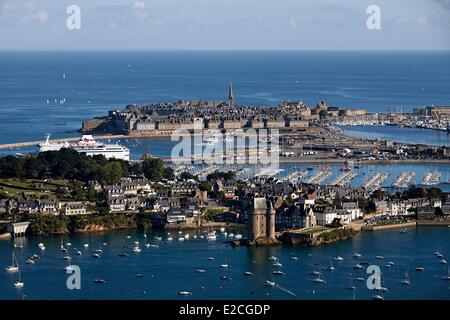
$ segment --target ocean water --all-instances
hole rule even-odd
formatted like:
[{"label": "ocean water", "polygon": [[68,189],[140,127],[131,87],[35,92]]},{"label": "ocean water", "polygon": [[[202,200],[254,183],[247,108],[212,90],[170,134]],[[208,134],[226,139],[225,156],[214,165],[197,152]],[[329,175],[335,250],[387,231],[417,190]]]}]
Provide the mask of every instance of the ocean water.
[{"label": "ocean water", "polygon": [[[191,232],[191,240],[167,242],[167,232],[149,232],[147,239],[154,244],[159,244],[159,248],[143,248],[141,253],[134,253],[122,247],[136,241],[145,242],[142,232],[121,232],[79,235],[67,237],[31,238],[19,238],[14,241],[18,245],[23,245],[22,249],[16,247],[15,252],[22,270],[23,290],[12,287],[18,276],[0,270],[0,299],[217,299],[353,299],[353,291],[346,288],[351,284],[355,286],[355,299],[371,299],[374,292],[368,289],[365,281],[356,280],[369,277],[364,270],[356,270],[352,267],[361,260],[352,257],[355,252],[360,252],[368,263],[380,266],[382,273],[382,285],[390,290],[384,294],[385,300],[404,299],[450,299],[450,282],[442,279],[448,272],[448,265],[442,265],[433,253],[439,249],[446,258],[450,256],[448,245],[450,238],[449,227],[417,229],[411,228],[405,233],[390,231],[358,234],[353,240],[315,248],[282,247],[252,248],[243,247],[233,248],[224,244],[225,237],[221,234],[216,242],[192,237],[196,232]],[[60,241],[71,242],[68,252],[73,258],[72,263],[81,268],[81,290],[68,290],[66,285],[67,275],[63,269],[67,264],[62,258],[64,254],[59,249]],[[11,263],[12,240],[2,240],[0,244],[0,264],[2,268]],[[269,258],[275,255],[283,266],[279,269],[285,272],[284,276],[273,275],[271,271],[276,270]],[[322,269],[326,284],[313,283],[314,276],[309,273]],[[36,252],[40,256],[35,265],[24,264],[25,260]],[[100,259],[92,258],[92,252],[100,247],[104,250]],[[412,285],[408,286],[400,284],[407,270]],[[276,281],[277,287],[263,286],[265,280]],[[189,290],[193,296],[181,297],[178,293],[182,290]],[[38,248],[38,242],[44,242],[47,249],[42,253]],[[74,248],[78,248],[83,252],[82,256],[74,256]],[[102,279],[107,282],[101,285],[94,283],[93,279]],[[344,261],[338,262],[331,259],[338,256],[344,257]],[[244,271],[253,271],[254,276],[243,276]],[[164,238],[159,242],[152,239],[157,234]],[[130,252],[128,257],[117,256],[124,251]],[[385,267],[386,262],[395,262],[392,268]],[[334,271],[325,270],[331,263],[335,267]],[[206,273],[196,273],[197,268],[205,269]],[[228,269],[220,268],[223,263],[230,264]],[[424,267],[425,271],[417,272],[415,267]],[[83,249],[83,243],[89,243],[89,249]],[[384,256],[383,260],[375,259],[378,255]],[[232,280],[219,279],[225,275]],[[215,257],[212,262],[207,257]],[[174,232],[175,240],[179,236]],[[107,246],[100,245],[107,241]],[[142,274],[142,279],[136,276]]]},{"label": "ocean water", "polygon": [[[252,105],[274,105],[286,100],[303,100],[311,106],[323,99],[330,105],[344,107],[365,108],[375,113],[402,105],[404,110],[433,104],[437,105],[448,104],[450,100],[450,52],[444,52],[204,52],[103,52],[0,52],[0,143],[41,140],[46,133],[52,133],[54,137],[76,136],[82,121],[95,116],[105,115],[109,109],[121,108],[130,103],[172,102],[181,99],[226,100],[229,81],[233,81],[236,103]],[[63,106],[53,101],[66,98],[66,102]]]},{"label": "ocean water", "polygon": [[445,131],[416,128],[405,128],[393,126],[341,126],[345,134],[352,136],[369,139],[391,140],[402,143],[423,144],[437,146],[450,146],[450,135]]}]

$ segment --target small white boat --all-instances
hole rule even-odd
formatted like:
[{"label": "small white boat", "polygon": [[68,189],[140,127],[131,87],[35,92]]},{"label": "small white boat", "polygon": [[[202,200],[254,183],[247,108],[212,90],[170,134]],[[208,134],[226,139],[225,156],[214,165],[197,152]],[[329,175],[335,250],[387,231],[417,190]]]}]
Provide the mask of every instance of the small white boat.
[{"label": "small white boat", "polygon": [[28,264],[35,264],[35,261],[32,259],[27,259],[25,262]]},{"label": "small white boat", "polygon": [[284,275],[285,273],[284,272],[279,270],[276,270],[272,272],[272,274],[277,275]]},{"label": "small white boat", "polygon": [[181,291],[180,290],[179,295],[184,296],[188,296],[192,295],[192,293],[188,291]]},{"label": "small white boat", "polygon": [[14,252],[12,252],[12,265],[5,267],[5,271],[8,272],[19,272],[19,266],[16,258]]},{"label": "small white boat", "polygon": [[95,253],[91,256],[95,258],[100,258],[100,254],[96,253]]},{"label": "small white boat", "polygon": [[227,268],[230,266],[227,264],[221,264],[220,266],[223,268]]},{"label": "small white boat", "polygon": [[374,294],[372,297],[373,300],[384,300],[384,298],[382,294],[378,293],[379,294]]},{"label": "small white boat", "polygon": [[196,272],[199,273],[206,273],[206,270],[204,269],[197,269]]},{"label": "small white boat", "polygon": [[209,234],[207,237],[208,240],[216,240],[217,238],[218,237],[214,234]]},{"label": "small white boat", "polygon": [[60,248],[61,252],[67,252],[67,248],[63,247]]},{"label": "small white boat", "polygon": [[333,259],[336,261],[342,261],[345,259],[340,256],[338,256]]},{"label": "small white boat", "polygon": [[162,237],[156,236],[154,238],[155,241],[162,241]]},{"label": "small white boat", "polygon": [[380,260],[385,258],[384,257],[384,256],[379,255],[375,257],[375,258]]},{"label": "small white boat", "polygon": [[44,246],[40,247],[41,252],[42,251],[45,251],[47,249],[45,248],[47,247]]},{"label": "small white boat", "polygon": [[248,276],[252,276],[255,275],[251,272],[247,271],[243,273],[245,274],[244,275]]},{"label": "small white boat", "polygon": [[142,235],[144,236],[142,237],[147,238],[147,235],[145,234]]},{"label": "small white boat", "polygon": [[131,239],[131,236],[129,234],[127,237],[126,235],[126,239]]},{"label": "small white boat", "polygon": [[197,239],[197,235],[193,235],[193,239]]},{"label": "small white boat", "polygon": [[280,262],[276,261],[272,264],[272,266],[277,267],[282,267],[283,266]]},{"label": "small white boat", "polygon": [[234,233],[230,233],[229,232],[228,237],[234,237]]},{"label": "small white boat", "polygon": [[38,259],[41,257],[39,255],[35,254],[34,253],[31,257],[31,259],[35,260],[33,259]]},{"label": "small white boat", "polygon": [[148,244],[145,244],[146,249],[147,248],[150,248],[150,244],[146,243]]},{"label": "small white boat", "polygon": [[14,286],[16,288],[23,288],[24,286],[24,282],[21,282],[20,280],[16,282],[15,281]]},{"label": "small white boat", "polygon": [[109,244],[106,242],[101,243],[102,246],[107,246]]},{"label": "small white boat", "polygon": [[137,253],[141,252],[141,248],[138,246],[134,246],[132,250],[132,251]]},{"label": "small white boat", "polygon": [[94,279],[94,283],[99,284],[104,284],[107,282],[105,280],[101,279]]},{"label": "small white boat", "polygon": [[404,277],[401,281],[401,284],[406,285],[411,285],[411,284],[408,273],[409,272],[405,271]]},{"label": "small white boat", "polygon": [[318,271],[311,271],[310,274],[313,275],[317,275],[315,276],[320,275],[320,272]]},{"label": "small white boat", "polygon": [[81,256],[82,254],[82,252],[78,250],[74,253],[78,256]]},{"label": "small white boat", "polygon": [[65,260],[71,260],[71,257],[69,256],[63,256],[62,259]]},{"label": "small white boat", "polygon": [[43,243],[39,243],[38,246],[39,248],[44,247],[44,244]]},{"label": "small white boat", "polygon": [[240,234],[236,234],[235,237],[236,240],[238,240],[242,239],[242,235]]},{"label": "small white boat", "polygon": [[225,232],[225,228],[223,227],[221,227],[220,230],[223,234]]},{"label": "small white boat", "polygon": [[215,260],[215,258],[213,257],[208,257],[207,259],[210,261]]},{"label": "small white boat", "polygon": [[384,266],[389,268],[394,266],[396,264],[393,262],[388,262],[385,264],[386,265]]},{"label": "small white boat", "polygon": [[276,283],[272,281],[266,280],[264,283],[264,285],[269,287],[273,287],[277,284]]},{"label": "small white boat", "polygon": [[185,237],[184,238],[187,240],[188,240],[190,236],[191,235],[187,234],[183,236]]},{"label": "small white boat", "polygon": [[103,250],[101,249],[97,249],[93,251],[96,253],[103,253]]},{"label": "small white boat", "polygon": [[364,268],[361,264],[357,264],[352,267],[355,269],[363,269]]},{"label": "small white boat", "polygon": [[158,248],[161,246],[154,244],[150,244],[149,247],[152,248]]},{"label": "small white boat", "polygon": [[66,242],[66,247],[69,246],[73,245],[69,242],[67,244]]},{"label": "small white boat", "polygon": [[84,243],[83,246],[84,248],[88,248],[89,246],[89,244],[88,243]]},{"label": "small white boat", "polygon": [[363,256],[359,253],[354,253],[353,256],[355,258],[360,258]]},{"label": "small white boat", "polygon": [[178,241],[185,241],[185,238],[184,237],[180,237],[179,239],[178,237]]},{"label": "small white boat", "polygon": [[167,240],[167,241],[171,242],[169,241],[173,241],[173,238],[172,237],[168,237]]},{"label": "small white boat", "polygon": [[139,244],[139,241],[135,241],[134,244],[134,246],[139,246],[140,242]]},{"label": "small white boat", "polygon": [[425,270],[425,268],[423,267],[416,267],[416,271],[421,272]]},{"label": "small white boat", "polygon": [[441,259],[443,260],[440,260],[440,264],[447,264],[447,261],[445,259]]},{"label": "small white boat", "polygon": [[448,267],[448,271],[447,275],[443,276],[443,279],[449,281],[450,279],[450,267]]},{"label": "small white boat", "polygon": [[299,260],[299,258],[295,256],[291,257],[291,260],[295,260],[295,261]]},{"label": "small white boat", "polygon": [[274,261],[278,260],[278,258],[274,256],[271,256],[267,259],[270,260]]}]

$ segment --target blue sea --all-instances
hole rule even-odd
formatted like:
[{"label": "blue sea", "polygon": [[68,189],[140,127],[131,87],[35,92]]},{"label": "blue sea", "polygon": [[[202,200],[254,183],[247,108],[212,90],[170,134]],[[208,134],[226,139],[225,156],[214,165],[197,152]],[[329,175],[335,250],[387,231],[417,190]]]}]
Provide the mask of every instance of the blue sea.
[{"label": "blue sea", "polygon": [[[395,231],[371,232],[357,235],[353,240],[315,248],[281,247],[249,248],[245,247],[233,248],[223,242],[228,239],[218,231],[219,237],[215,242],[193,237],[198,232],[190,232],[190,240],[177,241],[179,235],[173,231],[174,242],[167,242],[167,232],[149,232],[147,238],[143,238],[143,232],[120,232],[44,238],[17,238],[15,252],[22,270],[21,276],[26,286],[17,290],[13,285],[19,274],[0,272],[0,299],[186,299],[334,299],[363,300],[372,299],[373,290],[368,289],[366,282],[368,275],[364,269],[354,269],[353,266],[363,260],[381,268],[381,284],[389,290],[384,294],[385,300],[406,299],[450,299],[450,282],[443,279],[448,273],[448,269],[433,253],[438,250],[446,257],[450,256],[448,245],[450,238],[449,228],[434,228],[408,229],[406,233]],[[68,262],[62,259],[66,254],[72,257],[72,264],[81,267],[81,290],[69,290],[66,285],[68,275],[63,271]],[[12,240],[2,240],[0,244],[0,267],[11,265]],[[136,253],[122,246],[131,244],[138,240],[142,246],[142,252]],[[321,270],[326,283],[320,284],[312,282],[316,277],[310,272]],[[41,256],[34,265],[26,264],[25,260],[35,253]],[[412,285],[408,286],[400,284],[407,271]],[[71,243],[67,253],[60,252],[60,243]],[[269,256],[275,256],[283,266],[275,268]],[[101,258],[93,258],[92,254],[98,248],[102,248]],[[265,280],[275,281],[276,287],[264,287]],[[178,292],[187,290],[193,294],[188,297],[181,297]],[[158,248],[146,248],[142,245],[146,242],[158,245]],[[43,242],[47,248],[44,252],[38,249],[38,242]],[[283,270],[284,275],[273,275],[273,270]],[[93,279],[104,279],[104,284],[95,284]],[[353,258],[355,252],[362,253],[362,258]],[[75,256],[75,250],[82,250],[82,256]],[[162,241],[155,241],[153,236],[162,236]],[[119,257],[121,252],[128,252],[128,257]],[[338,255],[345,260],[339,262],[334,260]],[[253,272],[253,276],[244,276],[245,271]],[[326,270],[331,264],[335,267],[334,271]],[[423,272],[416,271],[416,267],[424,267]],[[394,263],[392,267],[385,266],[388,261]],[[196,269],[205,269],[205,273],[198,273]],[[83,243],[88,243],[90,248],[83,248]],[[221,276],[226,276],[232,280],[222,280]],[[355,286],[355,291],[349,290],[348,286]],[[228,268],[222,268],[221,264],[229,264]],[[246,230],[239,230],[244,236]],[[376,259],[381,255],[385,259]]]},{"label": "blue sea", "polygon": [[[365,108],[372,112],[378,112],[402,106],[404,110],[431,105],[445,105],[450,103],[450,52],[194,52],[184,51],[160,52],[156,51],[126,52],[42,52],[0,52],[0,143],[41,140],[46,133],[52,133],[54,137],[76,136],[83,120],[104,115],[112,108],[121,108],[130,103],[144,104],[155,102],[170,102],[182,99],[223,100],[227,97],[228,84],[232,80],[237,104],[248,105],[274,105],[287,100],[302,100],[312,106],[322,99],[331,106]],[[54,102],[66,98],[64,106]]]},{"label": "blue sea", "polygon": [[[47,132],[54,137],[77,136],[82,121],[132,103],[170,102],[182,99],[223,100],[227,95],[228,83],[232,81],[237,103],[248,105],[274,105],[286,100],[303,100],[312,106],[322,99],[332,106],[365,108],[371,112],[381,112],[401,105],[404,110],[431,105],[450,105],[450,52],[149,52],[106,52],[0,52],[0,144],[16,142],[41,140]],[[353,299],[371,299],[372,293],[359,278],[368,276],[361,270],[354,271],[352,267],[357,261],[351,256],[357,251],[364,255],[364,259],[383,268],[383,283],[389,290],[385,295],[386,299],[450,299],[449,282],[442,279],[448,270],[432,253],[439,249],[449,257],[450,228],[424,228],[403,233],[393,231],[359,234],[354,240],[317,248],[231,248],[223,244],[226,239],[222,235],[215,243],[197,238],[182,242],[167,242],[167,233],[149,232],[147,239],[153,243],[155,234],[164,237],[159,248],[143,248],[142,253],[132,253],[127,257],[117,257],[124,245],[136,240],[145,242],[141,232],[136,231],[43,238],[20,238],[14,240],[16,254],[21,265],[25,287],[19,291],[12,286],[18,275],[0,272],[0,299],[180,299],[179,290],[189,290],[193,295],[184,299]],[[447,180],[450,166],[442,164],[395,165],[361,166],[352,185],[359,185],[371,175],[382,170],[392,172],[384,186],[388,187],[401,171],[409,170],[417,173],[415,181],[419,183],[424,171],[438,169],[443,173],[442,180]],[[70,249],[73,264],[79,265],[82,271],[82,290],[67,290],[63,256],[59,249],[61,239],[84,251],[80,258]],[[130,148],[134,159],[146,152],[162,157],[169,157],[173,143],[164,139],[144,138],[119,141]],[[375,130],[365,132],[365,137],[394,138],[440,145],[450,145],[448,136],[438,136],[430,130],[413,134],[393,132],[386,136]],[[327,267],[338,254],[345,259],[341,262],[334,262],[335,272],[323,270],[326,285],[315,284],[309,272]],[[13,240],[0,240],[0,267],[10,264]],[[268,259],[272,255],[279,257],[285,276],[272,275],[273,268]],[[102,242],[108,242],[100,259],[91,258],[93,250],[99,248]],[[306,165],[285,165],[283,175],[295,170],[306,170]],[[405,287],[399,284],[406,270],[409,274],[413,285]],[[24,263],[34,252],[42,256],[34,266]],[[36,151],[33,147],[22,150],[0,150],[0,155],[19,152]],[[330,181],[340,174],[340,165],[331,164],[333,175]],[[262,286],[265,280],[275,281],[278,286],[271,288]],[[41,253],[36,245],[43,241],[48,249]],[[100,286],[92,281],[100,277],[107,282]],[[388,260],[396,263],[392,269],[383,266]],[[243,277],[244,270],[254,272],[254,277]],[[346,289],[350,282],[355,283],[356,291]],[[219,267],[221,263],[231,264],[227,271]],[[415,272],[417,266],[424,266],[425,272]],[[198,268],[205,268],[207,273],[195,273]],[[385,255],[385,260],[374,259],[376,255]],[[82,243],[90,243],[89,249],[82,249]],[[229,276],[232,280],[220,280],[223,275]],[[66,100],[62,106],[54,100]],[[212,262],[206,259],[210,256],[216,257]],[[135,277],[142,272],[143,278]]]}]

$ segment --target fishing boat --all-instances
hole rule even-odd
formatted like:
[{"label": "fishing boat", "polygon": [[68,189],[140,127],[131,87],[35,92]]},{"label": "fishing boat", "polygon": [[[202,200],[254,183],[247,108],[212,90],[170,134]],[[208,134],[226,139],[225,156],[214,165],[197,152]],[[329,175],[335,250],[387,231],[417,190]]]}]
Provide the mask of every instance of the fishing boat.
[{"label": "fishing boat", "polygon": [[411,285],[410,279],[407,271],[405,271],[404,278],[401,280],[401,284],[406,285]]},{"label": "fishing boat", "polygon": [[5,271],[8,272],[18,272],[19,270],[19,266],[16,258],[14,252],[12,252],[12,264],[9,266],[5,267]]}]

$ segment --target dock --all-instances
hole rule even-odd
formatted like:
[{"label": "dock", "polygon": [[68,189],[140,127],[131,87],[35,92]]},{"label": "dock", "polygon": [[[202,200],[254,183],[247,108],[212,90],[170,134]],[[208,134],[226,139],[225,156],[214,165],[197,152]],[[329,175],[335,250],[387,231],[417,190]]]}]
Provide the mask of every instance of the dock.
[{"label": "dock", "polygon": [[389,176],[391,174],[387,172],[379,172],[381,173],[377,173],[368,179],[362,186],[363,187],[370,192],[374,191],[380,188],[380,187]]},{"label": "dock", "polygon": [[356,173],[352,171],[347,171],[349,172],[345,172],[335,179],[332,183],[332,185],[345,186],[349,184],[357,175]]},{"label": "dock", "polygon": [[422,185],[426,185],[428,186],[433,185],[437,185],[439,182],[441,177],[441,173],[438,171],[429,171],[431,172],[426,172],[423,177],[422,184]]},{"label": "dock", "polygon": [[408,172],[402,172],[395,180],[392,184],[392,187],[397,188],[408,188],[412,183],[413,185],[413,180],[416,174],[415,172],[411,172],[407,171]]},{"label": "dock", "polygon": [[315,175],[309,179],[308,178],[307,183],[312,184],[320,184],[326,179],[333,174],[331,170],[321,170]]}]

